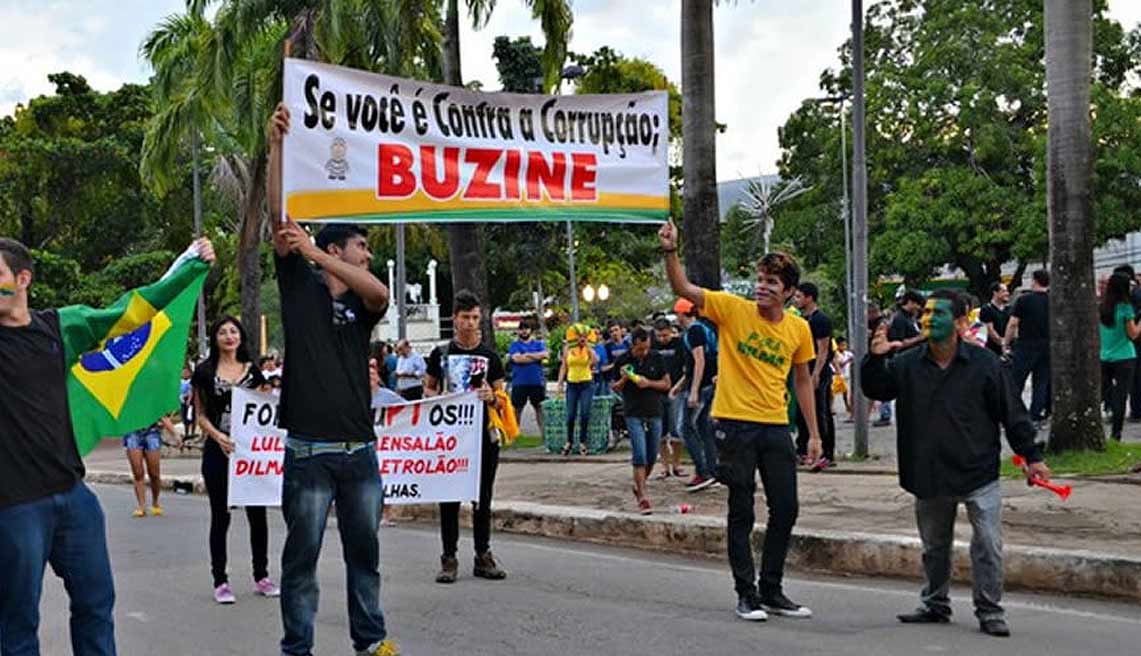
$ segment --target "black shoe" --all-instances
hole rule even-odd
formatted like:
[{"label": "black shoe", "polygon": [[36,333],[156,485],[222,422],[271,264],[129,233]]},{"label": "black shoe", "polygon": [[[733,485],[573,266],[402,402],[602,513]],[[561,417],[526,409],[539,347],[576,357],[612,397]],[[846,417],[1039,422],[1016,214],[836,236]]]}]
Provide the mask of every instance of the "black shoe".
[{"label": "black shoe", "polygon": [[1005,620],[1001,618],[988,619],[980,620],[980,630],[985,634],[996,637],[1009,637],[1011,634],[1009,627]]},{"label": "black shoe", "polygon": [[507,578],[507,573],[498,566],[490,551],[481,554],[477,554],[474,561],[473,574],[476,577],[492,580],[501,580]]},{"label": "black shoe", "polygon": [[922,608],[910,613],[897,615],[897,619],[901,622],[907,624],[945,624],[950,622],[950,615],[928,608]]},{"label": "black shoe", "polygon": [[435,579],[436,583],[448,584],[455,583],[458,575],[458,560],[453,556],[445,555],[441,557],[441,568]]},{"label": "black shoe", "polygon": [[778,591],[774,593],[766,594],[761,595],[761,603],[763,608],[770,613],[779,616],[797,618],[808,618],[812,617],[812,612],[809,608],[795,603],[788,599],[783,593]]},{"label": "black shoe", "polygon": [[740,595],[736,610],[736,614],[739,618],[750,621],[767,621],[768,615],[763,608],[759,598],[754,594],[747,594],[745,595]]}]

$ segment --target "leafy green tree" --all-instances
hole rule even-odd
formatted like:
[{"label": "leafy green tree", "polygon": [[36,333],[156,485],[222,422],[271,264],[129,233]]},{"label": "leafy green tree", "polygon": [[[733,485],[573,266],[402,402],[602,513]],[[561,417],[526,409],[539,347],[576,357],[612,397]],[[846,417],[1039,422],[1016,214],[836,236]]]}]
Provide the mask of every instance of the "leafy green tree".
[{"label": "leafy green tree", "polygon": [[[1006,262],[1018,261],[1017,280],[1028,261],[1045,259],[1048,249],[1045,204],[1045,156],[1046,106],[1042,3],[1025,0],[985,0],[969,3],[946,0],[890,0],[873,5],[867,13],[867,110],[868,188],[871,280],[883,274],[900,274],[908,285],[920,284],[948,264],[965,273],[972,293],[984,298]],[[1141,97],[1129,93],[1128,78],[1141,67],[1138,30],[1128,34],[1105,15],[1105,2],[1094,2],[1093,82],[1095,151],[1093,192],[1097,240],[1103,241],[1141,228],[1141,215],[1126,210],[1138,202],[1136,180],[1141,171],[1137,135]],[[824,265],[843,273],[843,225],[838,221],[841,186],[839,107],[807,100],[779,130],[782,153],[778,166],[782,178],[800,177],[814,189],[781,210],[774,237],[791,242],[808,269]],[[847,44],[841,50],[842,69],[822,72],[821,88],[829,97],[846,94],[850,84]]]},{"label": "leafy green tree", "polygon": [[493,46],[493,54],[503,91],[518,93],[535,93],[541,89],[543,83],[542,50],[533,44],[529,36],[512,39],[506,36],[497,36]]}]

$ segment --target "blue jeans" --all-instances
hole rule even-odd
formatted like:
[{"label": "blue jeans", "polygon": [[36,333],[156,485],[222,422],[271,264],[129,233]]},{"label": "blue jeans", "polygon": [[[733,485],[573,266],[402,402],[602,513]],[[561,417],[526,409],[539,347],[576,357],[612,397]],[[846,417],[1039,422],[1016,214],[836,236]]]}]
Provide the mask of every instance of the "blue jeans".
[{"label": "blue jeans", "polygon": [[662,418],[658,417],[626,417],[625,419],[632,450],[632,466],[651,466],[656,462],[660,440],[662,435]]},{"label": "blue jeans", "polygon": [[880,421],[889,422],[892,418],[892,401],[883,401],[880,405]]},{"label": "blue jeans", "polygon": [[375,449],[371,441],[361,448],[310,454],[294,447],[305,442],[291,438],[288,442],[285,455],[282,509],[287,528],[287,536],[282,556],[281,607],[284,636],[281,642],[282,653],[290,655],[308,656],[313,645],[313,624],[319,602],[316,569],[330,507],[334,501],[346,569],[350,636],[355,650],[364,650],[384,640],[387,634],[379,600],[380,587],[378,527],[383,503],[383,493]]},{"label": "blue jeans", "polygon": [[710,414],[714,390],[713,385],[700,388],[697,408],[690,408],[688,404],[688,392],[680,393],[678,398],[682,401],[683,409],[682,436],[695,467],[697,475],[704,479],[713,478],[717,460],[717,451]]},{"label": "blue jeans", "polygon": [[583,382],[567,382],[566,397],[567,445],[574,445],[574,424],[577,416],[580,428],[580,445],[589,446],[588,436],[592,402],[594,395],[594,384],[591,380]]},{"label": "blue jeans", "polygon": [[37,656],[41,653],[38,640],[39,606],[45,566],[50,563],[53,570],[63,581],[70,599],[70,635],[73,654],[77,656],[112,656],[116,654],[113,617],[115,595],[106,539],[104,516],[97,498],[82,481],[69,490],[32,501],[0,509],[0,560],[6,567],[0,587],[0,652],[5,656]]}]

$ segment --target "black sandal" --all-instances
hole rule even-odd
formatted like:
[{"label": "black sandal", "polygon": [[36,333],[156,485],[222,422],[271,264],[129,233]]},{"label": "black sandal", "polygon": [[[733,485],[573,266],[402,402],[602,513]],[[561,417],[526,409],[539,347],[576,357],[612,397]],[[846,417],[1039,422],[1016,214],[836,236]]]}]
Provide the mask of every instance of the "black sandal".
[{"label": "black sandal", "polygon": [[565,456],[569,456],[571,452],[572,448],[572,445],[568,442],[564,447],[561,452],[561,455]]}]

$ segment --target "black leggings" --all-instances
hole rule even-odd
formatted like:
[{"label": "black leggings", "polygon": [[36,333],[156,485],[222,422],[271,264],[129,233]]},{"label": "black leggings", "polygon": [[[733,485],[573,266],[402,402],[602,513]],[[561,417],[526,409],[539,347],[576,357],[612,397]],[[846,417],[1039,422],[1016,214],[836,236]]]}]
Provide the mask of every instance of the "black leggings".
[{"label": "black leggings", "polygon": [[1132,386],[1136,363],[1135,359],[1101,362],[1103,393],[1112,415],[1111,424],[1111,438],[1121,442],[1124,418],[1126,399]]},{"label": "black leggings", "polygon": [[[230,524],[230,511],[228,505],[228,459],[213,440],[208,439],[204,452],[201,469],[210,502],[211,518],[209,541],[212,574],[215,587],[228,582],[227,570],[227,535]],[[268,533],[266,508],[249,506],[245,508],[248,521],[252,558],[253,580],[258,581],[268,576]]]}]

